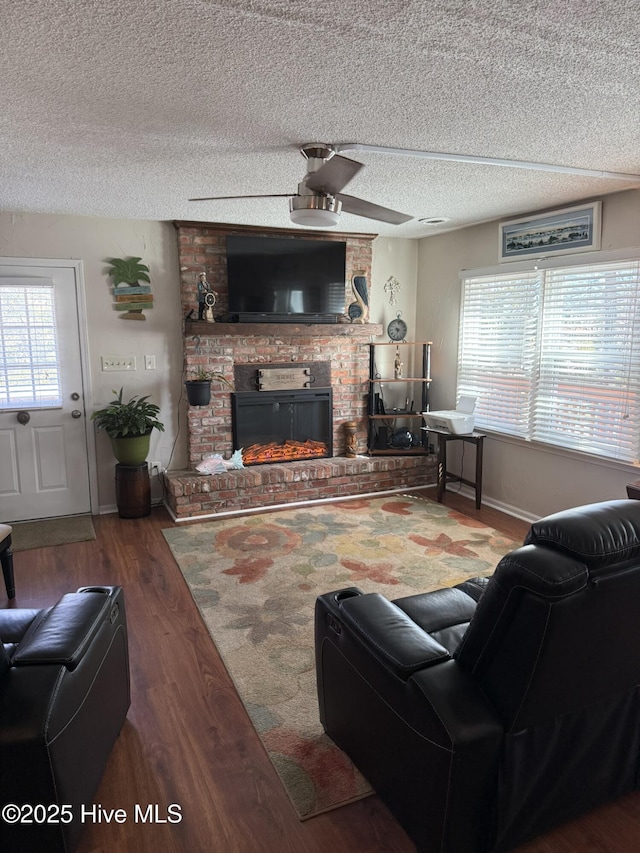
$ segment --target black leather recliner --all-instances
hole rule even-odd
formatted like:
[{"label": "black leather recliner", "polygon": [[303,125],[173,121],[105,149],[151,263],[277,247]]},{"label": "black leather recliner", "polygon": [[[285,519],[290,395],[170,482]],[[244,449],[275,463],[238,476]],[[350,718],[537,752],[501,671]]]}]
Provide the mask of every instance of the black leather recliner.
[{"label": "black leather recliner", "polygon": [[533,524],[523,546],[503,558],[490,579],[475,578],[453,588],[392,600],[352,588],[320,595],[316,604],[316,659],[320,717],[327,734],[346,752],[378,792],[421,851],[444,853],[508,850],[569,819],[639,787],[640,724],[640,501],[624,500],[594,504],[558,513]]},{"label": "black leather recliner", "polygon": [[123,592],[119,586],[84,587],[63,597],[52,607],[41,610],[21,609],[1,609],[0,619],[0,808],[12,803],[19,808],[2,812],[0,819],[0,849],[3,853],[70,852],[76,847],[85,824],[92,819],[81,811],[90,808],[110,753],[126,717],[130,702],[127,628]]}]

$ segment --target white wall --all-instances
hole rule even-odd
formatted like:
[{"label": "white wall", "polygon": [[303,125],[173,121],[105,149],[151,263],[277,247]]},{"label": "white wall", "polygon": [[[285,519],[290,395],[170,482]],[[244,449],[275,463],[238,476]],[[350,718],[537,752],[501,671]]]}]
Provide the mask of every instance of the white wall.
[{"label": "white wall", "polygon": [[[416,341],[416,300],[418,253],[418,241],[405,239],[377,237],[373,243],[372,264],[371,301],[370,321],[383,324],[383,334],[375,340],[382,343],[390,341],[386,331],[389,322],[400,313],[402,319],[408,324],[407,341]],[[376,365],[381,375],[389,378],[393,377],[393,369],[395,354],[395,347],[385,347],[376,349]],[[385,404],[389,407],[403,407],[407,393],[411,394],[406,384],[385,386]],[[416,348],[401,347],[400,351],[403,364],[403,376],[416,376]],[[385,284],[392,275],[401,285],[395,296],[395,304],[390,304],[390,294],[384,290]],[[417,366],[419,372],[420,366],[419,360]]]},{"label": "white wall", "polygon": [[[389,322],[401,311],[402,319],[408,324],[408,340],[415,340],[416,297],[418,254],[418,241],[394,238],[377,237],[373,242],[372,253],[372,269],[370,322],[383,324],[383,334],[379,340],[388,340],[386,329]],[[390,305],[389,294],[384,291],[385,284],[392,275],[400,282],[401,287],[396,296],[396,305]]]},{"label": "white wall", "polygon": [[[165,432],[153,431],[149,458],[176,469],[186,467],[186,434],[183,427],[178,437],[178,403],[182,390],[182,344],[177,239],[174,227],[169,223],[30,214],[23,215],[0,213],[0,257],[78,259],[83,262],[89,338],[92,399],[86,401],[87,415],[112,399],[112,390],[123,386],[125,395],[148,394],[161,410],[159,418],[165,425]],[[154,308],[146,311],[147,321],[126,321],[114,310],[111,282],[106,273],[105,258],[138,256],[149,266]],[[97,458],[99,502],[102,509],[113,509],[115,505],[114,459],[107,437],[101,433],[97,439]],[[137,366],[135,373],[101,372],[101,355],[136,356]],[[155,355],[156,371],[144,370],[144,355]],[[153,483],[153,497],[159,497],[158,484]],[[183,411],[179,422],[186,423]]]},{"label": "white wall", "polygon": [[[484,496],[489,503],[529,518],[537,518],[561,509],[595,501],[626,497],[625,484],[640,477],[640,471],[632,466],[599,461],[584,455],[564,453],[544,447],[490,436],[485,442],[484,463]],[[433,339],[432,372],[434,378],[431,401],[433,409],[452,408],[455,404],[458,328],[460,304],[460,270],[494,266],[498,265],[498,222],[492,222],[424,239],[419,242],[416,336]],[[604,196],[602,216],[602,250],[640,247],[640,189]],[[472,479],[473,453],[471,449],[465,459],[465,475]]]}]

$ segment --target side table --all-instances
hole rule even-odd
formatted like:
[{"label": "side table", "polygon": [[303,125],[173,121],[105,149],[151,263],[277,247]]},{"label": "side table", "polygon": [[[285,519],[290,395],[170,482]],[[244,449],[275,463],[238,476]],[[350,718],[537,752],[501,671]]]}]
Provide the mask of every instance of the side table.
[{"label": "side table", "polygon": [[[475,432],[467,434],[454,434],[443,430],[431,428],[425,428],[426,432],[437,434],[438,444],[437,500],[442,502],[447,482],[460,482],[475,489],[475,504],[477,509],[481,509],[483,460],[483,442],[486,434]],[[447,446],[450,441],[459,441],[476,445],[475,481],[468,480],[460,475],[453,474],[447,470]]]},{"label": "side table", "polygon": [[123,518],[137,518],[147,516],[151,513],[150,482],[148,465],[146,461],[142,464],[130,466],[118,463],[115,467],[116,500],[119,516]]},{"label": "side table", "polygon": [[627,497],[630,499],[640,500],[640,480],[636,480],[626,485]]}]

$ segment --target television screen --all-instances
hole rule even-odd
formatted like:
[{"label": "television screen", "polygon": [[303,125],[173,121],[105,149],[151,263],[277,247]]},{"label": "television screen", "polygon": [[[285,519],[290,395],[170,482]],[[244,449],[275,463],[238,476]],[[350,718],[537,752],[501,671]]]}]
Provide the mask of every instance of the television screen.
[{"label": "television screen", "polygon": [[238,235],[228,235],[227,240],[227,259],[229,302],[229,312],[241,315],[266,314],[285,319],[290,315],[316,317],[342,314],[345,310],[346,242],[336,241]]}]

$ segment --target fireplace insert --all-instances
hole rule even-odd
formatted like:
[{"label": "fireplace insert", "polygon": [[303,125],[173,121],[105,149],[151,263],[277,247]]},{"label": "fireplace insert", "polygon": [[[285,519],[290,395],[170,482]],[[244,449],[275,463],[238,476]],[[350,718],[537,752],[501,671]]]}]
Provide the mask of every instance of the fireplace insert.
[{"label": "fireplace insert", "polygon": [[244,465],[292,461],[322,457],[331,457],[333,453],[332,432],[332,388],[315,388],[310,389],[244,392],[231,394],[232,406],[232,429],[234,449],[242,448]]}]

